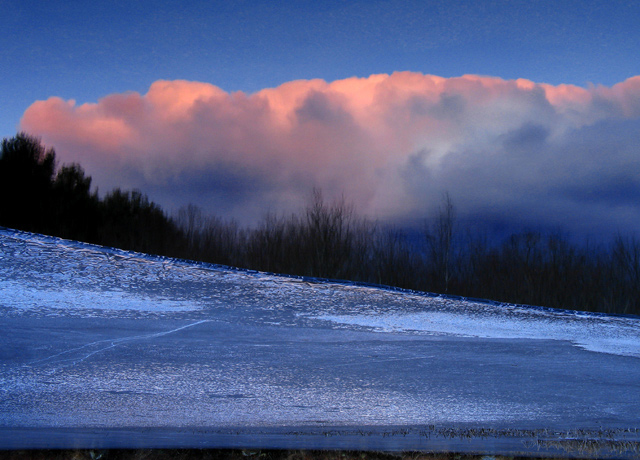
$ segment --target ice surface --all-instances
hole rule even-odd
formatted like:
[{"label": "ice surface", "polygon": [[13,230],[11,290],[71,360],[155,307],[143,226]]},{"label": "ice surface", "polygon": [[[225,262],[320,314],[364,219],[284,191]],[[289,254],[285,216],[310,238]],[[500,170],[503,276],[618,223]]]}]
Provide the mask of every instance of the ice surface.
[{"label": "ice surface", "polygon": [[440,312],[436,311],[409,313],[396,312],[380,313],[374,316],[365,313],[349,315],[320,315],[313,318],[346,325],[366,327],[379,332],[395,332],[437,334],[483,338],[506,339],[531,339],[564,340],[590,351],[629,356],[640,357],[640,330],[638,320],[618,317],[582,315],[577,313],[566,314],[523,307],[514,307],[502,305],[496,306],[469,303],[457,312]]},{"label": "ice surface", "polygon": [[399,426],[469,424],[486,427],[637,428],[640,398],[640,319],[497,304],[343,283],[320,282],[150,256],[36,235],[0,229],[0,421],[0,428],[121,428],[343,426]]}]

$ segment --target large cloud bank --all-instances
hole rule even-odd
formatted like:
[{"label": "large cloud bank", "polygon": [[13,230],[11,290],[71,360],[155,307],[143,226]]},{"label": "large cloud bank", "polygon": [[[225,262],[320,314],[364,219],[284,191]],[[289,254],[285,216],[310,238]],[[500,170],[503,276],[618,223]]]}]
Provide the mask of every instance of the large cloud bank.
[{"label": "large cloud bank", "polygon": [[44,142],[55,147],[61,162],[80,162],[103,192],[114,187],[139,188],[168,210],[192,201],[211,213],[248,222],[257,221],[265,211],[287,212],[298,209],[309,198],[312,187],[320,187],[329,198],[343,194],[363,215],[403,223],[421,220],[439,205],[444,191],[450,193],[462,219],[516,227],[556,227],[583,234],[623,233],[640,231],[640,75],[610,87],[551,86],[521,79],[511,80],[470,75],[452,79],[401,71],[395,74],[346,79],[328,83],[322,80],[295,81],[251,94],[225,92],[212,84],[184,81],[156,81],[145,95],[130,93],[108,95],[97,103],[81,105],[55,97],[34,103],[25,111],[20,128],[41,137]]}]

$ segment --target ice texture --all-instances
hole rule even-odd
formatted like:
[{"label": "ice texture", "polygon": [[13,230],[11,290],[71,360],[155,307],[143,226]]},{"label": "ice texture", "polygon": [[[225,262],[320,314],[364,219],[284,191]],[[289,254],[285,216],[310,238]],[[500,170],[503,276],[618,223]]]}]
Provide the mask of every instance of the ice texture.
[{"label": "ice texture", "polygon": [[627,317],[597,316],[572,312],[551,311],[526,307],[484,304],[466,302],[465,306],[457,311],[447,312],[436,311],[403,313],[399,312],[380,313],[373,316],[366,313],[347,315],[320,315],[313,318],[329,321],[336,324],[365,327],[375,331],[431,334],[481,338],[508,339],[564,340],[590,351],[627,356],[640,357],[640,331],[638,320]]},{"label": "ice texture", "polygon": [[0,427],[141,427],[372,426],[440,424],[473,424],[477,426],[562,427],[635,427],[640,409],[640,319],[478,301],[378,287],[274,275],[123,251],[0,228],[0,326],[3,330],[0,351]]}]

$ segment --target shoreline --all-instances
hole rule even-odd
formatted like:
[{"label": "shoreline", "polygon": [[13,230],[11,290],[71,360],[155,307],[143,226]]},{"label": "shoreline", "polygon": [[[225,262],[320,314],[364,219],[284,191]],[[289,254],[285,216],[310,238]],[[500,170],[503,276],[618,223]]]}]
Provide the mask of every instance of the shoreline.
[{"label": "shoreline", "polygon": [[607,428],[562,430],[537,428],[517,429],[470,426],[368,426],[228,427],[186,427],[176,428],[140,427],[106,428],[66,428],[6,427],[0,428],[0,451],[49,450],[192,450],[327,451],[385,452],[399,454],[406,452],[445,454],[539,457],[606,458],[638,458],[640,451],[640,429]]}]

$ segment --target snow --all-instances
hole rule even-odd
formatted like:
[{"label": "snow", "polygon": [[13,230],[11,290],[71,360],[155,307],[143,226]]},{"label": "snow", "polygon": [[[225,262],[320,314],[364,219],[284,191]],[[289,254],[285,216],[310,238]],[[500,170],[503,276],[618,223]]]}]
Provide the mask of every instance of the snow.
[{"label": "snow", "polygon": [[563,340],[590,351],[627,356],[640,357],[640,321],[636,318],[554,310],[463,300],[427,294],[398,292],[352,284],[313,283],[293,277],[282,277],[204,264],[191,265],[187,262],[77,243],[5,230],[1,234],[4,265],[0,268],[0,296],[4,309],[49,315],[115,315],[119,313],[158,314],[182,312],[202,312],[250,306],[254,320],[283,325],[305,325],[328,322],[329,326],[389,333],[446,335],[477,338]]},{"label": "snow", "polygon": [[500,305],[496,306],[468,303],[458,312],[441,312],[435,311],[411,313],[394,312],[382,313],[372,316],[365,313],[354,315],[320,315],[313,318],[343,325],[366,327],[379,332],[417,333],[498,339],[518,339],[563,340],[570,342],[586,350],[624,356],[640,357],[640,326],[637,319],[570,314]]},{"label": "snow", "polygon": [[[276,448],[289,440],[272,430],[290,427],[409,427],[438,425],[443,430],[473,427],[486,429],[583,430],[591,436],[601,431],[637,429],[640,400],[640,319],[503,304],[352,284],[274,275],[135,253],[0,228],[0,327],[3,333],[0,351],[0,448],[14,446],[15,430],[40,430],[50,446],[56,442],[51,430],[109,430],[152,429],[157,430],[216,429],[268,430]],[[205,442],[198,434],[191,442]]]}]

